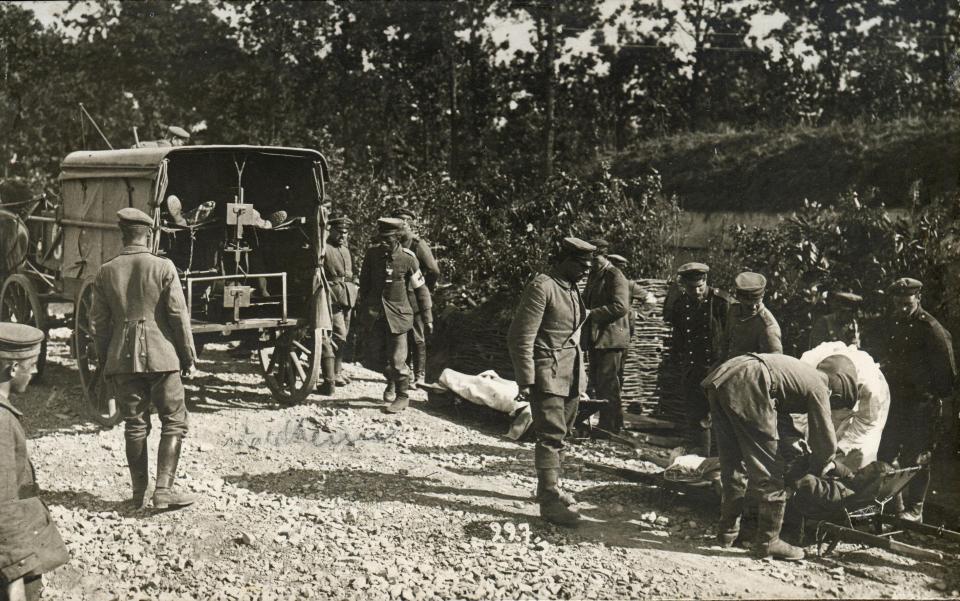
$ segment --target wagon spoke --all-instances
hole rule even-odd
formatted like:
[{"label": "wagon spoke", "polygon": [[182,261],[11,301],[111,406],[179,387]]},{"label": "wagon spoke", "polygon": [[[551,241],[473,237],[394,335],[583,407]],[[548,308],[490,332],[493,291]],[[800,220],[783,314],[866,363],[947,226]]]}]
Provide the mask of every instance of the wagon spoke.
[{"label": "wagon spoke", "polygon": [[306,381],[307,377],[300,360],[292,349],[289,353],[291,360],[292,364],[295,368],[300,378],[300,381]]}]

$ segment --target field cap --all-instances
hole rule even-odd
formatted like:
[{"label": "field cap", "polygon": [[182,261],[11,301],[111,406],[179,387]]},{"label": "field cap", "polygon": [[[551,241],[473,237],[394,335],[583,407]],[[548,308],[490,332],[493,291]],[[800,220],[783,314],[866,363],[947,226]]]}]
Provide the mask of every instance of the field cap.
[{"label": "field cap", "polygon": [[758,299],[762,297],[764,293],[767,280],[762,274],[751,272],[743,272],[735,277],[736,292],[738,296],[750,299]]},{"label": "field cap", "polygon": [[383,218],[379,218],[377,223],[378,231],[378,235],[383,236],[387,236],[401,233],[405,227],[405,223],[402,219],[385,217]]},{"label": "field cap", "polygon": [[562,242],[562,248],[565,254],[572,257],[580,259],[592,259],[597,249],[596,246],[576,237],[565,237]]},{"label": "field cap", "polygon": [[25,359],[39,354],[41,344],[44,338],[43,330],[25,324],[9,322],[0,322],[0,359]]},{"label": "field cap", "polygon": [[697,262],[690,262],[682,265],[678,268],[677,272],[681,279],[692,281],[698,281],[706,277],[706,275],[709,271],[709,266],[703,263]]},{"label": "field cap", "polygon": [[607,259],[611,261],[615,266],[620,267],[625,267],[628,263],[627,259],[621,255],[617,254],[610,254],[606,255]]},{"label": "field cap", "polygon": [[395,209],[392,215],[394,217],[401,218],[417,220],[417,215],[411,208],[407,207],[400,207]]},{"label": "field cap", "polygon": [[152,227],[154,224],[154,220],[141,210],[131,207],[127,207],[116,212],[120,226],[145,226]]},{"label": "field cap", "polygon": [[907,295],[916,293],[921,291],[923,285],[922,282],[913,278],[906,277],[897,279],[889,288],[888,291],[891,295]]}]

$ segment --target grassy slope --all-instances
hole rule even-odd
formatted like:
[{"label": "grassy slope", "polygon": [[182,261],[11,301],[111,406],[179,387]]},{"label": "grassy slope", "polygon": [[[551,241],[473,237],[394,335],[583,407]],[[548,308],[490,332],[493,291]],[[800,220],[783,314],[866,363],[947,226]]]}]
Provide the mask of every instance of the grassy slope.
[{"label": "grassy slope", "polygon": [[804,198],[826,203],[850,188],[865,192],[871,187],[877,187],[877,198],[892,207],[908,204],[910,185],[922,178],[922,199],[957,191],[960,172],[960,115],[954,114],[927,120],[908,119],[870,124],[834,125],[822,128],[796,127],[788,129],[686,134],[648,141],[612,159],[614,173],[623,176],[641,175],[651,166],[660,171],[666,192],[677,194],[684,208],[692,210],[738,210],[771,211],[789,209],[802,204]]}]

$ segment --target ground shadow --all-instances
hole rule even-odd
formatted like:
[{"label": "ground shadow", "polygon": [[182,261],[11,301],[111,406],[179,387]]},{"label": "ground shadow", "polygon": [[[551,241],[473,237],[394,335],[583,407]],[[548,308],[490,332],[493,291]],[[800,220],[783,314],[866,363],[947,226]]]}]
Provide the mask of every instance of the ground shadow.
[{"label": "ground shadow", "polygon": [[123,517],[140,518],[148,518],[157,511],[150,509],[138,509],[129,504],[126,499],[122,500],[106,500],[85,491],[65,490],[67,491],[42,491],[40,497],[47,506],[56,505],[72,510],[82,509],[91,512],[100,513],[115,512]]}]

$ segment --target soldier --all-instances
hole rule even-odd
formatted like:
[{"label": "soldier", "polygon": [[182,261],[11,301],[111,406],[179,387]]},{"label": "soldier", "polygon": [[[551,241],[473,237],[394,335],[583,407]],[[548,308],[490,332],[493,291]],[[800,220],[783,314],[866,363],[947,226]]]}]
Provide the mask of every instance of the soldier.
[{"label": "soldier", "polygon": [[46,507],[38,497],[39,488],[35,480],[35,473],[28,454],[24,430],[20,422],[22,415],[11,403],[10,392],[23,393],[28,386],[36,368],[44,336],[43,331],[24,324],[1,322],[0,327],[0,600],[7,601],[40,599],[42,590],[42,575],[69,561],[68,552]]},{"label": "soldier", "polygon": [[361,269],[359,290],[360,306],[365,309],[365,315],[373,322],[370,344],[379,364],[384,366],[383,374],[388,380],[383,396],[385,402],[392,403],[384,410],[390,413],[397,413],[407,408],[409,401],[410,372],[406,362],[408,352],[407,337],[414,325],[415,309],[411,306],[409,293],[416,295],[417,312],[422,319],[425,335],[433,332],[431,298],[414,252],[401,246],[399,241],[405,225],[401,219],[382,218],[378,220],[378,244],[368,249]]},{"label": "soldier", "polygon": [[[420,237],[417,227],[417,217],[415,212],[407,207],[401,207],[394,211],[393,217],[403,219],[406,226],[400,240],[403,247],[413,251],[419,263],[428,291],[433,293],[440,274],[439,266],[428,243]],[[426,337],[421,312],[415,311],[414,324],[410,336],[412,343],[410,347],[412,358],[415,385],[424,384],[427,360]],[[411,304],[415,303],[416,297],[411,295]]]},{"label": "soldier", "polygon": [[731,305],[726,322],[723,343],[723,358],[728,359],[747,353],[782,353],[781,330],[776,319],[763,303],[767,279],[759,273],[744,272],[735,277],[736,290],[735,297],[737,302]]},{"label": "soldier", "polygon": [[682,368],[681,377],[681,390],[686,411],[686,433],[690,447],[699,447],[705,457],[711,454],[711,428],[709,404],[700,383],[707,374],[710,368],[722,360],[722,339],[730,305],[726,295],[708,285],[709,266],[703,263],[692,262],[682,265],[678,270],[678,278],[683,294],[674,305],[672,314],[673,326],[673,349]]},{"label": "soldier", "polygon": [[810,333],[809,348],[812,349],[824,342],[839,341],[849,345],[860,346],[860,332],[858,320],[858,310],[864,298],[860,295],[845,291],[829,292],[828,301],[833,311],[817,318],[813,325]]},{"label": "soldier", "polygon": [[[940,430],[945,424],[944,401],[950,397],[956,372],[951,335],[938,321],[921,307],[921,282],[912,278],[900,278],[888,290],[892,300],[891,315],[882,346],[879,350],[881,368],[888,381],[891,395],[889,415],[881,437],[878,459],[891,463],[898,457],[900,467],[909,467],[928,463],[935,448]],[[923,505],[930,481],[930,469],[924,469],[907,486],[902,495],[901,518],[922,522]]]},{"label": "soldier", "polygon": [[583,299],[590,313],[584,347],[589,353],[589,377],[598,398],[607,401],[600,410],[599,428],[614,434],[619,434],[623,426],[623,410],[621,398],[623,364],[630,341],[630,292],[629,283],[620,270],[604,257],[609,245],[604,239],[591,242],[597,249],[587,280]]},{"label": "soldier", "polygon": [[342,358],[349,334],[351,315],[356,299],[357,287],[354,282],[352,258],[347,242],[350,227],[353,223],[349,217],[333,214],[328,220],[330,231],[325,249],[324,260],[324,271],[330,286],[330,295],[332,330],[332,340],[328,338],[324,340],[322,361],[323,381],[319,388],[320,394],[333,395],[336,386],[345,386],[350,380],[342,372]]},{"label": "soldier", "polygon": [[125,422],[126,456],[130,472],[133,491],[132,504],[136,509],[144,506],[149,481],[147,440],[151,428],[150,405],[156,408],[162,429],[157,455],[157,471],[153,505],[159,509],[184,506],[194,503],[194,498],[173,488],[181,450],[181,443],[189,428],[182,376],[192,373],[196,359],[189,314],[175,267],[170,260],[153,255],[150,250],[153,219],[135,208],[124,208],[117,212],[124,247],[118,256],[103,264],[95,278],[91,322],[103,374],[113,382]]},{"label": "soldier", "polygon": [[757,557],[796,560],[804,558],[804,551],[779,539],[787,496],[784,484],[784,450],[779,437],[780,422],[791,422],[790,413],[806,413],[808,417],[808,440],[811,451],[807,471],[819,476],[837,470],[834,460],[837,442],[831,419],[831,408],[851,408],[857,401],[856,369],[848,357],[836,355],[827,357],[814,368],[793,357],[780,354],[751,353],[732,358],[709,373],[702,383],[709,401],[716,434],[721,467],[722,505],[717,537],[720,544],[730,546],[737,540],[746,493],[751,490],[760,501],[755,548]]},{"label": "soldier", "polygon": [[577,238],[570,237],[563,240],[559,262],[546,272],[537,275],[526,285],[509,329],[507,341],[521,398],[530,398],[535,438],[535,465],[538,480],[537,495],[541,516],[548,521],[565,526],[575,526],[581,516],[568,508],[576,501],[560,489],[559,481],[565,437],[572,429],[581,395],[585,393],[587,381],[580,346],[580,332],[588,314],[576,284],[590,268],[595,247]]}]

